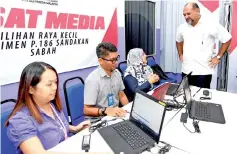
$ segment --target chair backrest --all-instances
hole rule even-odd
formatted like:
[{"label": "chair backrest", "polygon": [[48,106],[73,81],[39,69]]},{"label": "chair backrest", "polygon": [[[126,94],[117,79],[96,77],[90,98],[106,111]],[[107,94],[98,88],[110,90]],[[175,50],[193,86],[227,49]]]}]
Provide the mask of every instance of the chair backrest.
[{"label": "chair backrest", "polygon": [[[74,77],[66,80],[63,85],[64,92],[66,104],[69,119],[69,123],[73,125],[77,125],[78,124],[84,120],[84,83],[83,79],[80,77]],[[72,80],[77,80],[77,82],[75,81],[72,82]],[[74,83],[71,85],[69,85],[69,83]]]},{"label": "chair backrest", "polygon": [[152,66],[156,64],[155,58],[154,57],[150,55],[151,56],[147,56],[147,64],[150,66]]},{"label": "chair backrest", "polygon": [[124,75],[124,73],[127,67],[127,61],[123,61],[118,64],[118,68],[122,75],[123,77]]},{"label": "chair backrest", "polygon": [[14,99],[7,99],[9,100],[5,100],[1,102],[1,153],[4,154],[15,154],[16,152],[16,150],[13,144],[9,139],[6,132],[6,127],[4,125],[8,117],[12,111],[14,106],[16,102],[16,100]]}]

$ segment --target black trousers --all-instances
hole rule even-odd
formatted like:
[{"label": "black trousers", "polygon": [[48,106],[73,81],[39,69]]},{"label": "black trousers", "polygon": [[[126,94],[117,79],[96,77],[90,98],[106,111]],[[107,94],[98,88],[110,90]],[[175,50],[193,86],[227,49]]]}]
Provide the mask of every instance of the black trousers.
[{"label": "black trousers", "polygon": [[[192,76],[188,76],[188,79],[189,85],[198,86],[196,87],[206,88],[210,89],[211,79],[212,81],[212,75],[190,75]],[[184,73],[182,73],[182,77],[183,77],[187,74]]]}]

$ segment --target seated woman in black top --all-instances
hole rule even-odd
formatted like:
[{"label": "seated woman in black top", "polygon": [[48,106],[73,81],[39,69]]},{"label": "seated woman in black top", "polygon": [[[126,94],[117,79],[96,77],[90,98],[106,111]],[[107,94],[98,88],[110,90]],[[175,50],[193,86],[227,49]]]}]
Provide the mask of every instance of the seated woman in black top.
[{"label": "seated woman in black top", "polygon": [[153,87],[153,83],[155,83],[159,81],[159,76],[155,74],[153,74],[153,72],[150,66],[148,65],[147,64],[146,55],[143,50],[143,49],[138,48],[134,48],[129,51],[127,58],[127,62],[128,66],[126,70],[125,69],[124,78],[125,92],[130,102],[131,101],[134,99],[135,89],[138,88],[138,89],[143,91],[146,92],[150,91]]}]

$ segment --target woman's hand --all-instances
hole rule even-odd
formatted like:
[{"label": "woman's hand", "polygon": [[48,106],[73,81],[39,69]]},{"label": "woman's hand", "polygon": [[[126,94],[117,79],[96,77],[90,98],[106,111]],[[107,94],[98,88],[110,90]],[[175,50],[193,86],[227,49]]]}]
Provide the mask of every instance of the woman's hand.
[{"label": "woman's hand", "polygon": [[71,133],[77,133],[82,130],[86,128],[90,127],[91,124],[89,120],[85,121],[84,121],[79,124],[76,126],[69,125],[69,129]]},{"label": "woman's hand", "polygon": [[79,124],[76,126],[77,132],[81,131],[83,129],[90,127],[91,124],[89,120],[85,121],[84,121]]},{"label": "woman's hand", "polygon": [[152,75],[148,77],[148,81],[151,85],[152,84],[159,81],[159,76],[155,74]]}]

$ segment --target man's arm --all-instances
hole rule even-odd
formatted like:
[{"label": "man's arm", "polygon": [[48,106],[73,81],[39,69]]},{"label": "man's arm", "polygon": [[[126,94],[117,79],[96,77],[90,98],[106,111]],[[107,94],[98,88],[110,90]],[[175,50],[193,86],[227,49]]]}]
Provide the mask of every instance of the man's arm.
[{"label": "man's arm", "polygon": [[227,50],[231,42],[231,39],[225,43],[222,43],[222,44],[218,53],[218,54],[221,58],[223,55]]},{"label": "man's arm", "polygon": [[117,70],[118,73],[117,76],[119,80],[119,86],[118,84],[119,88],[119,94],[118,92],[119,101],[123,106],[129,103],[129,102],[126,95],[125,95],[124,91],[125,87],[123,81],[121,77],[121,73]]},{"label": "man's arm", "polygon": [[88,77],[85,82],[84,93],[84,114],[87,116],[97,116],[101,115],[100,110],[99,112],[99,108],[95,107],[97,99],[97,96],[99,91],[99,87],[98,83],[99,84],[97,80],[93,79],[93,77],[89,76]]},{"label": "man's arm", "polygon": [[102,115],[101,110],[93,105],[84,105],[84,114],[88,116],[101,116]]},{"label": "man's arm", "polygon": [[183,59],[183,43],[184,41],[182,33],[182,25],[178,27],[176,35],[176,45],[178,52],[179,58],[182,63]]},{"label": "man's arm", "polygon": [[231,42],[231,34],[220,24],[219,23],[216,27],[216,32],[214,33],[214,37],[221,41],[222,43],[222,44],[219,51],[217,56],[213,57],[209,62],[210,62],[209,66],[212,67],[216,67],[216,66],[220,61],[220,59],[227,50]]},{"label": "man's arm", "polygon": [[[222,43],[222,44],[219,51],[217,56],[213,57],[209,62],[210,62],[209,66],[215,68],[213,67],[217,67],[216,66],[220,61],[220,59],[227,50],[231,42],[231,39],[225,43]],[[217,57],[218,56],[220,57]]]},{"label": "man's arm", "polygon": [[129,103],[129,102],[126,95],[125,95],[124,91],[119,91],[119,100],[123,106]]},{"label": "man's arm", "polygon": [[[102,113],[101,109],[95,107],[90,105],[84,105],[84,111],[85,115],[92,116],[105,116]],[[126,113],[126,111],[121,108],[115,107],[116,108],[111,107],[107,107],[105,110],[105,115],[112,116],[117,116],[124,117]],[[126,98],[127,99],[126,95],[124,94]],[[124,100],[125,100],[124,96],[123,99]],[[127,102],[128,104],[128,101]]]},{"label": "man's arm", "polygon": [[177,42],[176,40],[176,45],[178,52],[179,58],[182,63],[183,60],[183,42]]}]

